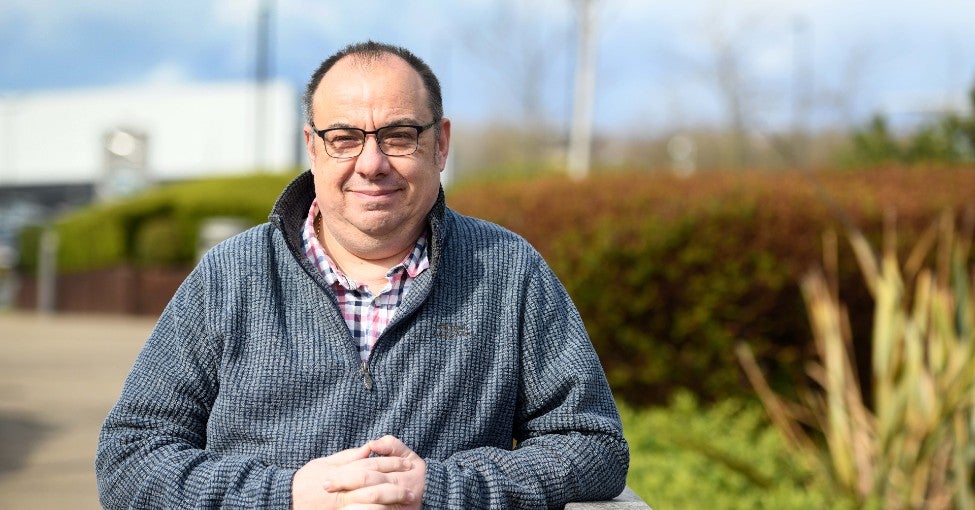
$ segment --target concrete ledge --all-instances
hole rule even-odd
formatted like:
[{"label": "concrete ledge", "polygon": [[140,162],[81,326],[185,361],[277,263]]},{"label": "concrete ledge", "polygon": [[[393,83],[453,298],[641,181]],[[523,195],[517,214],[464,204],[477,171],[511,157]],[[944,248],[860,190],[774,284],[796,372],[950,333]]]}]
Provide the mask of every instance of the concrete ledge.
[{"label": "concrete ledge", "polygon": [[569,503],[565,506],[565,510],[652,510],[650,506],[644,501],[627,486],[622,493],[614,499],[606,501],[578,502]]}]

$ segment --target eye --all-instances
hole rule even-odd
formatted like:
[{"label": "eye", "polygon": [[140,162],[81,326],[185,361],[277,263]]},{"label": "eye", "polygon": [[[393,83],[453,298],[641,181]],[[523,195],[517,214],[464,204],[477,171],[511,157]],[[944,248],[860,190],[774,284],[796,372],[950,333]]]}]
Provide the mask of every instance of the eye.
[{"label": "eye", "polygon": [[416,137],[415,129],[408,127],[392,127],[382,131],[382,142],[389,145],[409,145],[413,144]]},{"label": "eye", "polygon": [[360,133],[350,130],[335,130],[331,131],[328,131],[325,136],[327,143],[338,146],[349,146],[361,143],[362,137]]}]

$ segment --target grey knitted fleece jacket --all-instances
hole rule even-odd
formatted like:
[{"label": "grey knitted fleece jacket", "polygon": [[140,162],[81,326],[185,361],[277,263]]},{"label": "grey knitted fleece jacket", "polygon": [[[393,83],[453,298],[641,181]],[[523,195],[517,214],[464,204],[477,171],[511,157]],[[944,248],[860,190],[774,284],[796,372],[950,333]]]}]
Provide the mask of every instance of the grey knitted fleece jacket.
[{"label": "grey knitted fleece jacket", "polygon": [[429,216],[431,268],[419,275],[364,367],[330,288],[301,251],[300,230],[313,196],[312,177],[305,171],[280,195],[268,222],[223,242],[206,254],[167,306],[137,359],[99,437],[96,466],[101,503],[107,508],[290,508],[292,475],[304,463],[391,433],[426,460],[425,508],[559,508],[571,501],[612,498],[624,488],[629,456],[617,410],[598,360],[575,307],[554,274],[528,242],[497,226],[446,209],[442,194]]}]

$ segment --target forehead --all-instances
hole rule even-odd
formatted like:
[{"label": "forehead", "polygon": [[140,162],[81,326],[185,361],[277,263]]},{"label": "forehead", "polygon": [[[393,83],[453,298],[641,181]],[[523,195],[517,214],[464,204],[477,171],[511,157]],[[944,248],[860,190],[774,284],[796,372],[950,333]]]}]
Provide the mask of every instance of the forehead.
[{"label": "forehead", "polygon": [[313,97],[313,107],[317,122],[370,121],[380,122],[393,117],[420,118],[428,111],[426,91],[420,76],[407,62],[394,55],[383,54],[377,57],[348,56],[338,61],[323,77]]}]

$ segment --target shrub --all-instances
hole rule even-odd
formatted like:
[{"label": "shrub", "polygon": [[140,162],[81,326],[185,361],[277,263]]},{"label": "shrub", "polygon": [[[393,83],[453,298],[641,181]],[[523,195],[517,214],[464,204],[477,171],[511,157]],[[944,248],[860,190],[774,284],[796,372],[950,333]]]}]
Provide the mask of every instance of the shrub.
[{"label": "shrub", "polygon": [[[813,174],[752,172],[701,174],[686,179],[654,174],[601,175],[577,182],[556,178],[493,184],[483,190],[471,183],[448,194],[449,204],[462,212],[497,222],[525,236],[550,262],[578,306],[616,393],[632,404],[663,403],[676,387],[690,388],[705,401],[751,394],[733,353],[736,342],[750,344],[777,391],[790,391],[806,382],[801,363],[811,351],[811,339],[798,282],[805,271],[820,260],[821,232],[847,224],[859,226],[870,239],[880,239],[885,209],[897,210],[902,250],[920,235],[926,225],[946,208],[960,212],[975,202],[975,172],[965,168],[888,169],[855,173],[825,172]],[[837,286],[846,290],[853,331],[869,331],[872,302],[861,284],[855,264],[842,251],[837,267]],[[861,367],[870,362],[869,344],[861,341],[854,345]],[[869,376],[861,382],[869,389]]]},{"label": "shrub", "polygon": [[789,509],[793,510],[852,509],[854,501],[841,494],[831,493],[828,481],[819,479],[809,466],[799,463],[768,421],[760,405],[750,400],[730,399],[703,407],[689,392],[676,392],[668,406],[636,410],[622,403],[620,407],[625,433],[631,448],[631,461],[627,484],[653,508],[673,510],[695,510],[704,508],[718,510]]},{"label": "shrub", "polygon": [[[59,237],[58,268],[66,274],[123,265],[139,265],[153,267],[189,267],[194,263],[199,226],[206,218],[217,216],[235,216],[253,224],[265,221],[277,196],[294,174],[260,174],[248,176],[222,177],[164,185],[132,198],[90,206],[59,218],[54,225]],[[21,235],[21,270],[31,275],[36,269],[36,249],[39,236],[34,229],[27,229]]]},{"label": "shrub", "polygon": [[750,240],[756,214],[755,204],[723,204],[667,222],[651,217],[632,225],[603,224],[584,242],[570,237],[567,242],[572,248],[581,244],[589,248],[578,258],[557,255],[552,259],[558,273],[566,275],[565,285],[584,314],[589,332],[605,365],[608,378],[619,394],[634,402],[665,399],[673,386],[689,388],[699,395],[722,396],[738,385],[739,376],[730,347],[737,341],[748,341],[764,355],[771,356],[777,341],[781,349],[774,354],[780,362],[792,362],[799,356],[794,342],[787,341],[789,319],[802,309],[788,268],[776,262],[776,254]]},{"label": "shrub", "polygon": [[141,266],[153,266],[172,267],[184,264],[188,258],[186,236],[187,229],[177,220],[171,217],[160,216],[144,220],[137,231],[134,243],[133,254],[134,262]]},{"label": "shrub", "polygon": [[58,237],[58,270],[65,272],[76,272],[89,269],[99,269],[109,267],[125,260],[130,244],[130,231],[127,227],[132,217],[118,214],[110,207],[94,207],[76,212],[68,221],[58,222],[55,226]]}]

